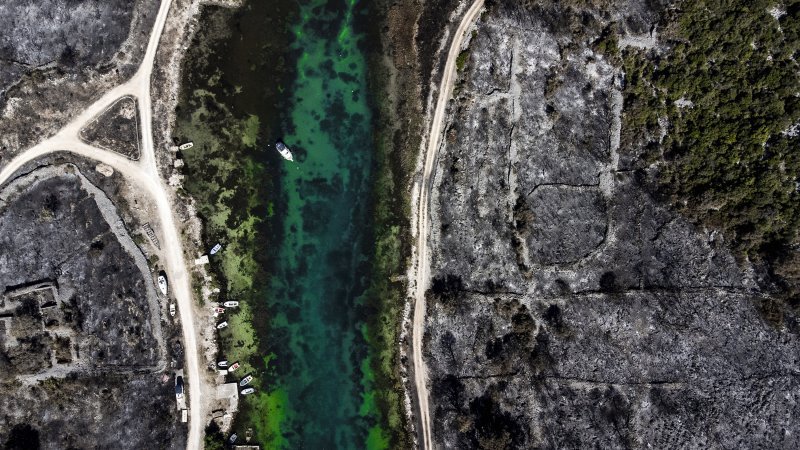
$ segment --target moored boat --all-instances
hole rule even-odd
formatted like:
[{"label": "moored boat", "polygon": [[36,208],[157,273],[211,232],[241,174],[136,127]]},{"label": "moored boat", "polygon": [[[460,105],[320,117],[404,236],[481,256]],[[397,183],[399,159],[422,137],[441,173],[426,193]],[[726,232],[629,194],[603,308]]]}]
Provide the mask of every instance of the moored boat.
[{"label": "moored boat", "polygon": [[246,386],[253,380],[253,376],[252,375],[248,375],[242,379],[239,383],[240,387],[242,387]]},{"label": "moored boat", "polygon": [[222,249],[222,245],[218,243],[210,250],[209,254],[212,255],[216,254],[218,252]]},{"label": "moored boat", "polygon": [[275,143],[275,146],[281,156],[285,159],[289,161],[293,161],[293,156],[286,144],[279,140]]},{"label": "moored boat", "polygon": [[189,149],[193,147],[193,142],[188,142],[183,144],[182,144],[178,147],[180,151],[181,150],[185,150]]},{"label": "moored boat", "polygon": [[243,389],[241,392],[242,395],[247,395],[251,394],[255,392],[255,389],[253,388],[245,388],[247,389]]},{"label": "moored boat", "polygon": [[238,301],[225,301],[223,304],[224,307],[229,308],[238,307],[239,303]]},{"label": "moored boat", "polygon": [[237,362],[233,364],[228,368],[228,372],[233,372],[239,368],[240,366],[241,365]]},{"label": "moored boat", "polygon": [[221,368],[227,368],[228,366],[228,361],[226,360],[222,360],[217,363],[217,366]]},{"label": "moored boat", "polygon": [[169,312],[170,316],[174,317],[176,312],[176,308],[175,304],[172,304],[172,302],[169,306]]},{"label": "moored boat", "polygon": [[215,327],[218,329],[222,329],[227,327],[228,325],[229,324],[225,321],[224,321],[220,323]]},{"label": "moored boat", "polygon": [[225,308],[220,307],[216,307],[214,310],[215,313],[220,314],[224,313],[225,309]]}]

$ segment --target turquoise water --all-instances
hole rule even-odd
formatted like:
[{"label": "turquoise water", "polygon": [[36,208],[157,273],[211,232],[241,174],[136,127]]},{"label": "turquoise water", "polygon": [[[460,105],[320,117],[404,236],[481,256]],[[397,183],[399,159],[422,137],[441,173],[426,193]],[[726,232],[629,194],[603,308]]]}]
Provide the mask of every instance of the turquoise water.
[{"label": "turquoise water", "polygon": [[267,297],[270,325],[266,343],[275,355],[268,360],[276,375],[269,400],[272,428],[276,438],[268,446],[315,449],[330,448],[352,449],[381,446],[380,431],[376,426],[375,408],[369,391],[368,348],[363,336],[364,320],[360,300],[368,281],[368,260],[364,244],[371,226],[368,207],[372,158],[371,114],[366,97],[366,63],[359,46],[361,37],[353,32],[354,15],[360,10],[356,1],[317,0],[300,2],[300,22],[292,30],[295,40],[291,50],[298,52],[296,81],[290,92],[290,106],[286,111],[283,139],[295,154],[296,163],[282,162],[282,200],[283,242],[265,251],[276,253],[274,271]]}]

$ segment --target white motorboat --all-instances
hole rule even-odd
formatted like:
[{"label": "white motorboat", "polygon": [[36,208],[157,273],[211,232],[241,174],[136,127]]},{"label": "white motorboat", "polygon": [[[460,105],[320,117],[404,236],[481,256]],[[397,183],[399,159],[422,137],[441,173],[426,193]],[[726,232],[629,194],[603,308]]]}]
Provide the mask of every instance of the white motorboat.
[{"label": "white motorboat", "polygon": [[240,387],[242,387],[246,386],[253,380],[253,376],[252,375],[248,375],[242,379],[239,383]]},{"label": "white motorboat", "polygon": [[160,291],[162,292],[162,294],[166,296],[168,291],[167,285],[167,281],[165,276],[160,274],[157,279],[157,283]]},{"label": "white motorboat", "polygon": [[212,255],[216,254],[218,252],[222,249],[222,245],[218,243],[210,250],[209,254]]},{"label": "white motorboat", "polygon": [[188,142],[179,146],[179,150],[187,150],[193,147],[193,142]]},{"label": "white motorboat", "polygon": [[227,321],[224,321],[220,323],[215,327],[218,329],[222,329],[227,327],[228,325]]},{"label": "white motorboat", "polygon": [[243,389],[241,392],[242,395],[247,395],[252,394],[256,391],[255,390],[254,388],[245,388],[247,389]]},{"label": "white motorboat", "polygon": [[217,363],[218,367],[223,368],[227,368],[228,366],[228,361],[226,360],[222,360]]},{"label": "white motorboat", "polygon": [[233,364],[228,368],[228,372],[233,372],[239,368],[240,366],[240,364],[238,362]]},{"label": "white motorboat", "polygon": [[293,156],[287,145],[280,140],[276,142],[275,146],[281,156],[285,159],[289,161],[293,161]]},{"label": "white motorboat", "polygon": [[223,304],[223,306],[229,308],[238,307],[239,303],[238,301],[225,301]]},{"label": "white motorboat", "polygon": [[169,312],[170,316],[174,317],[176,312],[176,308],[175,304],[172,304],[172,302],[169,306]]}]

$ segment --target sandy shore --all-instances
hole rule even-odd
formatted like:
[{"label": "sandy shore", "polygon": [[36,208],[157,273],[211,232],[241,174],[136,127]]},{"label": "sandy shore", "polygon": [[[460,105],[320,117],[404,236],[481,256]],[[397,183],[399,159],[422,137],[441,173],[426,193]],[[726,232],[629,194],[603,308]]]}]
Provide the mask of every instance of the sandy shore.
[{"label": "sandy shore", "polygon": [[[193,199],[176,194],[182,177],[174,167],[176,147],[172,141],[172,136],[183,75],[182,71],[184,56],[200,25],[199,20],[202,8],[208,5],[214,5],[232,8],[239,7],[242,2],[238,0],[223,1],[175,0],[169,13],[156,58],[151,90],[153,98],[153,135],[157,163],[161,176],[166,180],[176,180],[171,183],[170,201],[181,224],[184,255],[187,261],[192,261],[206,250],[201,238],[202,224],[196,213]],[[201,366],[208,368],[202,375],[206,377],[202,384],[204,423],[211,421],[211,410],[228,407],[227,401],[218,401],[217,386],[221,383],[215,366],[217,351],[215,319],[210,308],[214,293],[206,283],[210,279],[204,265],[188,267],[204,284],[202,289],[204,304],[209,306],[202,309],[196,301],[193,314],[199,332],[198,341],[202,344]]]}]

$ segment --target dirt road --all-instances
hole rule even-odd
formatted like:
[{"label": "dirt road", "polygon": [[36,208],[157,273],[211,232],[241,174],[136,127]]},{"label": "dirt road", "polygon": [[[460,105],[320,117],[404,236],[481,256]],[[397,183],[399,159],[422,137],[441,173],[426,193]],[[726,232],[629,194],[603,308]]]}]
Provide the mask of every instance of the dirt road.
[{"label": "dirt road", "polygon": [[[83,111],[72,121],[52,137],[24,151],[11,160],[0,173],[0,184],[4,183],[23,165],[37,158],[56,151],[67,151],[108,164],[123,175],[129,182],[143,189],[156,205],[163,235],[164,259],[173,294],[178,304],[184,339],[186,381],[189,387],[190,418],[187,448],[193,450],[202,448],[204,410],[201,401],[202,392],[209,392],[209,388],[204,386],[205,380],[201,375],[190,282],[186,266],[179,232],[176,226],[166,185],[158,173],[153,142],[150,85],[156,51],[172,0],[162,0],[142,63],[135,75],[126,82],[108,91],[98,100]],[[119,98],[126,95],[132,95],[138,99],[142,140],[140,161],[132,161],[120,155],[85,144],[79,138],[79,130]]]},{"label": "dirt road", "polygon": [[462,19],[453,36],[442,77],[427,144],[424,151],[421,183],[415,190],[416,198],[411,199],[416,208],[416,225],[415,260],[412,267],[413,273],[411,287],[415,302],[414,306],[412,332],[412,355],[414,371],[414,381],[418,398],[421,441],[422,449],[433,449],[432,428],[428,400],[427,375],[422,354],[422,344],[426,309],[425,296],[430,280],[430,263],[428,253],[429,219],[429,208],[433,169],[442,136],[446,107],[451,95],[456,76],[456,61],[468,29],[472,26],[483,6],[484,0],[475,0]]}]

